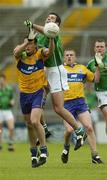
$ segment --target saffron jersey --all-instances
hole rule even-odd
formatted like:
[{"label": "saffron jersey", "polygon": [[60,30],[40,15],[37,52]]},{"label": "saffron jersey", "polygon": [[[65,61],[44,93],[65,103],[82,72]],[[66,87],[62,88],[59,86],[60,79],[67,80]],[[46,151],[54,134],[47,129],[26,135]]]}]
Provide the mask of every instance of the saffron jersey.
[{"label": "saffron jersey", "polygon": [[34,51],[36,52],[32,55],[31,56],[27,56],[25,51],[23,52],[21,57],[18,59],[17,60],[17,66],[18,74],[19,86],[20,92],[29,93],[31,93],[35,92],[44,87],[45,84],[46,86],[46,81],[45,77],[46,79],[44,68],[44,64],[42,52],[42,49],[37,50],[39,51]]},{"label": "saffron jersey", "polygon": [[83,97],[85,96],[84,93],[84,83],[86,80],[91,82],[92,81],[94,80],[94,74],[90,71],[88,70],[86,66],[79,64],[74,63],[72,67],[67,65],[64,66],[67,71],[67,75],[68,79],[69,90],[64,91],[64,101],[70,100]]}]

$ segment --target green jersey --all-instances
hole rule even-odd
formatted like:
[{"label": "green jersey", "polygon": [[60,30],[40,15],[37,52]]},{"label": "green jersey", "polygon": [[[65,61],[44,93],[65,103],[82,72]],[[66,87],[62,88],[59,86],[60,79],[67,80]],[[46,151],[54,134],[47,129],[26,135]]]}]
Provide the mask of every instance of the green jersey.
[{"label": "green jersey", "polygon": [[[53,67],[58,66],[64,63],[62,62],[63,58],[63,49],[61,44],[61,40],[60,40],[59,36],[58,36],[54,38],[55,48],[54,52],[53,53],[47,60],[46,62],[45,60],[45,66],[48,67]],[[47,47],[48,49],[49,43],[49,37],[48,39],[45,35],[41,34],[38,34],[37,41],[38,41],[38,45],[41,49],[41,47]]]},{"label": "green jersey", "polygon": [[97,101],[96,92],[92,90],[93,91],[90,91],[86,90],[85,93],[86,101],[90,109],[91,110],[97,107]]},{"label": "green jersey", "polygon": [[11,107],[10,101],[13,99],[13,88],[10,86],[8,85],[2,88],[0,88],[0,109],[5,110],[12,108]]},{"label": "green jersey", "polygon": [[[102,61],[104,65],[104,67],[103,68],[99,68],[100,70],[100,79],[99,83],[95,83],[95,90],[98,91],[107,91],[107,53],[106,53],[103,59],[102,60]],[[93,58],[90,62],[89,60],[88,67],[87,65],[88,69],[89,69],[93,72],[95,72],[96,67],[95,64],[95,59]]]}]

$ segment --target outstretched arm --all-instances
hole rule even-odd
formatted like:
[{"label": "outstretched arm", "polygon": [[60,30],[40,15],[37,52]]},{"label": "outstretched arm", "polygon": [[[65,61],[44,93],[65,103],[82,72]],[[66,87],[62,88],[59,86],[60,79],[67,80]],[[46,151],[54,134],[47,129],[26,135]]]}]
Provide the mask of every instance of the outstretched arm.
[{"label": "outstretched arm", "polygon": [[28,28],[32,28],[37,31],[41,33],[44,33],[44,29],[43,31],[44,27],[36,24],[33,24],[30,20],[26,20],[25,22],[24,20],[24,23]]},{"label": "outstretched arm", "polygon": [[44,27],[36,24],[33,24],[33,28],[37,31],[43,34],[44,33],[44,29],[43,31]]},{"label": "outstretched arm", "polygon": [[13,53],[16,58],[20,57],[21,52],[23,51],[28,44],[28,42],[29,42],[27,38],[23,40],[25,41],[21,44],[16,46],[13,52]]}]

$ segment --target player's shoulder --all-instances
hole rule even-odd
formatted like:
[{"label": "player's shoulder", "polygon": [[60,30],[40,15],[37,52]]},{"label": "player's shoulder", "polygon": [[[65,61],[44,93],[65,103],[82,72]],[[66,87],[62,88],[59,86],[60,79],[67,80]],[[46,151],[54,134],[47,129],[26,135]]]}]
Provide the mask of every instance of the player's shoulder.
[{"label": "player's shoulder", "polygon": [[46,48],[44,47],[42,48],[38,48],[37,52],[35,54],[36,59],[38,60],[42,60],[43,62],[44,56],[44,52]]},{"label": "player's shoulder", "polygon": [[87,65],[90,65],[95,63],[95,58],[91,58],[93,59],[89,60]]},{"label": "player's shoulder", "polygon": [[84,64],[77,64],[77,68],[82,70],[83,72],[87,72],[88,71],[88,67]]},{"label": "player's shoulder", "polygon": [[35,55],[40,56],[41,56],[42,53],[44,48],[38,48],[36,52],[35,51]]},{"label": "player's shoulder", "polygon": [[75,63],[75,66],[79,68],[85,68],[87,67],[83,64],[77,63]]}]

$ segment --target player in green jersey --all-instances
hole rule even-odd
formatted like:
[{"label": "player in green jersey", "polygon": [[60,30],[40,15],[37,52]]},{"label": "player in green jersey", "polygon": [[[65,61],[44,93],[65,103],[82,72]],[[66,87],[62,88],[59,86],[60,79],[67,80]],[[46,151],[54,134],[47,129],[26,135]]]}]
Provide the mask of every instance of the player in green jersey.
[{"label": "player in green jersey", "polygon": [[95,72],[95,89],[98,101],[98,106],[102,112],[104,116],[106,123],[106,134],[107,132],[107,49],[105,40],[97,40],[95,43],[94,49],[95,53],[95,57],[91,60],[89,62],[87,68],[94,72]]},{"label": "player in green jersey", "polygon": [[[53,53],[49,58],[45,64],[47,75],[47,77],[49,85],[52,101],[54,111],[59,115],[66,121],[74,128],[77,135],[77,139],[76,148],[79,148],[83,143],[84,130],[83,129],[78,127],[78,123],[75,120],[71,113],[69,113],[69,111],[64,108],[64,104],[63,91],[69,89],[67,81],[67,73],[63,65],[63,51],[60,38],[61,37],[57,36],[54,39],[55,49]],[[39,46],[43,46],[48,47],[48,36],[47,38],[44,34],[44,27],[36,24],[32,24],[32,22],[28,20],[26,20],[25,23],[28,27],[31,27],[43,34],[39,34],[38,37],[37,36]],[[51,14],[50,12],[46,19],[45,23],[53,22],[60,26],[61,22],[61,20],[59,16],[56,13],[52,12]]]},{"label": "player in green jersey", "polygon": [[3,130],[2,125],[4,121],[7,125],[9,132],[8,148],[9,151],[14,151],[13,143],[14,129],[14,117],[12,112],[11,109],[14,105],[14,98],[13,94],[14,94],[13,88],[9,85],[7,85],[6,78],[7,77],[3,74],[0,74],[0,149],[2,149],[2,134]]}]

